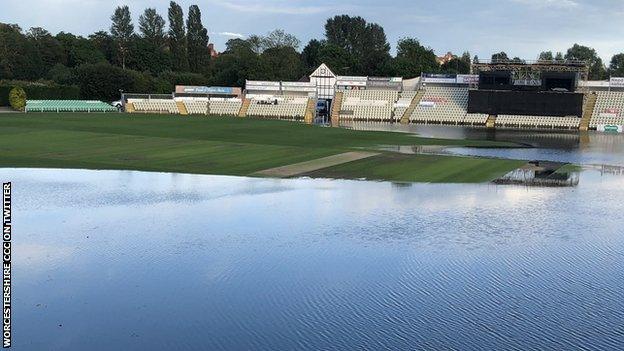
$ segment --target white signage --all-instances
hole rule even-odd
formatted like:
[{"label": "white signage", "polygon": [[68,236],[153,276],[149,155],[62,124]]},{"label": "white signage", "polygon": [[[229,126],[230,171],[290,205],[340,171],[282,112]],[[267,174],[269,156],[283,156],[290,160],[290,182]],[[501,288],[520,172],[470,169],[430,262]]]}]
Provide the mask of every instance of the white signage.
[{"label": "white signage", "polygon": [[611,77],[610,80],[610,86],[613,87],[624,87],[624,77]]},{"label": "white signage", "polygon": [[458,74],[456,78],[457,85],[458,84],[478,84],[479,82],[479,76],[477,75],[463,74]]}]

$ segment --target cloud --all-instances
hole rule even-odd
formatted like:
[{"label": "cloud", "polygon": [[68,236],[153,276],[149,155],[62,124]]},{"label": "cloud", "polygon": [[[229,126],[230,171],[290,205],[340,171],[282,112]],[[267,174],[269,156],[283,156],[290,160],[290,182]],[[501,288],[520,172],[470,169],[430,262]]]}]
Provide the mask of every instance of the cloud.
[{"label": "cloud", "polygon": [[222,36],[238,38],[242,38],[241,39],[246,37],[247,36],[241,33],[231,32],[223,31],[225,32],[221,32],[211,33],[214,34]]},{"label": "cloud", "polygon": [[525,5],[529,7],[537,9],[548,8],[571,9],[579,7],[579,3],[574,0],[511,0],[512,2],[520,4]]},{"label": "cloud", "polygon": [[294,5],[288,2],[282,1],[231,1],[213,0],[212,3],[234,11],[243,12],[264,13],[298,15],[310,15],[333,11],[336,10],[336,7],[328,6],[320,6],[316,5],[312,6]]}]

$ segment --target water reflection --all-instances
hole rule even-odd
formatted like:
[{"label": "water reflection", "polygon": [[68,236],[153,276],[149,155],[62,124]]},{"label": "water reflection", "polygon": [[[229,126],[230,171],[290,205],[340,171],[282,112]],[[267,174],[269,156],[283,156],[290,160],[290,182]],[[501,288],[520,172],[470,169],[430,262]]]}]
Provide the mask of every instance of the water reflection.
[{"label": "water reflection", "polygon": [[489,130],[485,128],[477,128],[429,125],[411,125],[372,123],[354,123],[343,125],[347,128],[370,130],[398,131],[417,134],[424,137],[502,141],[508,141],[530,146],[533,148],[492,149],[474,148],[449,148],[448,151],[455,154],[476,156],[510,158],[528,160],[541,160],[581,164],[585,165],[590,164],[624,166],[624,134],[614,134],[595,132],[571,132],[508,130]]},{"label": "water reflection", "polygon": [[187,350],[350,350],[354,349],[431,350],[556,350],[567,349],[612,350],[624,349],[624,255],[621,218],[624,178],[592,169],[580,173],[581,182],[574,188],[533,188],[518,186],[443,184],[415,184],[400,187],[389,183],[298,179],[285,180],[109,171],[1,169],[0,178],[13,181],[15,230],[14,331],[15,350],[110,350],[178,349]]},{"label": "water reflection", "polygon": [[495,180],[494,183],[499,184],[514,184],[530,186],[563,187],[571,187],[579,185],[580,172],[576,171],[572,172],[565,172],[557,171],[557,169],[549,169],[529,164],[529,165],[523,167],[515,170]]}]

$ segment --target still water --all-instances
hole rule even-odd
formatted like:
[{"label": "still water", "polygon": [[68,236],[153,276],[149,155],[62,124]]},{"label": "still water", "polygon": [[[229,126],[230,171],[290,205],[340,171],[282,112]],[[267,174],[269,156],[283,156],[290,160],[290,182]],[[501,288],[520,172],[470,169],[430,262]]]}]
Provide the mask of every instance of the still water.
[{"label": "still water", "polygon": [[528,147],[491,149],[483,148],[449,148],[445,150],[449,153],[463,155],[491,157],[530,160],[542,160],[589,165],[624,166],[624,134],[614,134],[597,132],[547,131],[507,130],[490,130],[483,128],[431,125],[422,125],[412,124],[408,125],[381,123],[343,123],[343,127],[351,129],[362,130],[388,131],[410,133],[418,136],[432,138],[485,140],[513,142]]},{"label": "still water", "polygon": [[14,181],[14,350],[22,350],[568,350],[624,350],[624,176],[589,170],[581,173],[578,186],[566,188],[533,188],[521,186],[404,184],[377,182],[297,179],[281,180],[119,171],[0,169],[0,179]]}]

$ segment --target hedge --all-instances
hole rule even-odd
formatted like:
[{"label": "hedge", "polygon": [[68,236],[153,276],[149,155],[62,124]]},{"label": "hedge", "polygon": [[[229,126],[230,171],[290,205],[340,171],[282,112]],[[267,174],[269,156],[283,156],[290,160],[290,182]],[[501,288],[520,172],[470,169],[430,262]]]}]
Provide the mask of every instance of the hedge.
[{"label": "hedge", "polygon": [[23,88],[28,98],[34,100],[73,100],[80,99],[80,88],[76,86],[51,84],[48,85],[36,84],[25,82],[2,82],[0,85],[0,106],[9,106],[9,96],[11,89],[18,86]]}]

